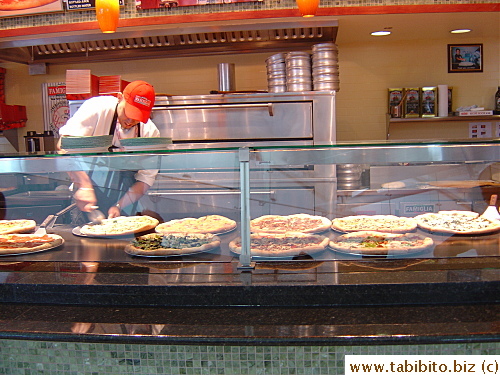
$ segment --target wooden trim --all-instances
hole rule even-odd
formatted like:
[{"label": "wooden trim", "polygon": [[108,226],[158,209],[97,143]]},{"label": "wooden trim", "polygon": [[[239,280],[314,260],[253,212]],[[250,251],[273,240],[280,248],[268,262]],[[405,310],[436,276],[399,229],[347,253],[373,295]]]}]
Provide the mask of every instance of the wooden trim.
[{"label": "wooden trim", "polygon": [[[453,4],[419,5],[372,6],[350,7],[331,7],[318,9],[317,16],[375,15],[392,14],[429,13],[474,12],[500,12],[500,3],[486,3],[484,4]],[[152,25],[223,21],[274,18],[283,18],[300,17],[299,9],[281,9],[275,10],[250,11],[183,15],[169,15],[154,17],[147,17],[127,19],[120,19],[118,27],[152,26]],[[96,21],[87,22],[42,26],[2,30],[2,38],[45,34],[81,31],[100,31]]]}]

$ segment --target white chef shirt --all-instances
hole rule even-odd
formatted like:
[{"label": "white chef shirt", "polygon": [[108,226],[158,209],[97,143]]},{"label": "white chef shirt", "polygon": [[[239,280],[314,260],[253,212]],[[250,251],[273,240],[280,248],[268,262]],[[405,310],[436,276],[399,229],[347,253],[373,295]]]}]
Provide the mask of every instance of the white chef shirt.
[{"label": "white chef shirt", "polygon": [[[100,96],[91,98],[85,101],[76,112],[59,131],[60,136],[96,136],[109,134],[111,125],[118,102],[118,98],[111,96]],[[137,137],[138,133],[137,125],[129,129],[122,129],[118,121],[112,143],[115,147],[121,147],[120,139]],[[152,121],[150,119],[145,123],[139,123],[141,137],[159,137],[160,133],[158,129]],[[139,170],[135,176],[135,180],[144,182],[151,187],[154,183],[158,170]]]}]

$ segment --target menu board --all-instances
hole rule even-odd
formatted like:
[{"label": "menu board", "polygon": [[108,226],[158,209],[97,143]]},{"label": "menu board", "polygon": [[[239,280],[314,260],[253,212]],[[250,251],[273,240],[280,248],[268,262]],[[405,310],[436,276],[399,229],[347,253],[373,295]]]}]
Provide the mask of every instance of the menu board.
[{"label": "menu board", "polygon": [[[67,9],[70,10],[79,10],[84,9],[95,8],[95,0],[65,0],[67,5]],[[124,0],[119,0],[120,7],[124,5]]]},{"label": "menu board", "polygon": [[249,2],[264,1],[262,0],[135,0],[136,8],[139,10],[153,9],[164,8],[170,8],[180,6],[193,6],[198,5],[221,4],[236,3],[245,2]]}]

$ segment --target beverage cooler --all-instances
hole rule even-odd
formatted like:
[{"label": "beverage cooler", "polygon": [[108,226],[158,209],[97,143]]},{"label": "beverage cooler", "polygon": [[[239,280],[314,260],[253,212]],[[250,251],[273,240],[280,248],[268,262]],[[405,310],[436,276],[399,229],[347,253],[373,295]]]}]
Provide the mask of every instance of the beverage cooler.
[{"label": "beverage cooler", "polygon": [[[172,149],[198,149],[224,147],[289,146],[328,144],[335,142],[335,92],[289,92],[280,94],[235,92],[231,94],[215,94],[200,96],[157,96],[152,118],[163,136],[173,138]],[[331,213],[336,200],[336,179],[335,166],[315,166],[302,163],[284,168],[271,168],[264,161],[252,171],[251,215],[305,213],[322,214]],[[186,169],[173,171],[161,171],[143,203],[146,207],[168,214],[165,220],[191,215],[223,214],[232,217],[239,204],[239,176],[232,170],[202,171],[193,169],[187,164]]]}]

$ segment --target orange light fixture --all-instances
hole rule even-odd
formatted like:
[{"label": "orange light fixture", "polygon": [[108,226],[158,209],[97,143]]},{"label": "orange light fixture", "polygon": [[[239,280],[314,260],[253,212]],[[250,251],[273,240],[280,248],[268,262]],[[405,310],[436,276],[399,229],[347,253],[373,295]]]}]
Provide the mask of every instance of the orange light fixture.
[{"label": "orange light fixture", "polygon": [[318,8],[320,0],[296,0],[297,4],[302,16],[305,17],[314,17]]},{"label": "orange light fixture", "polygon": [[117,30],[119,15],[119,0],[95,0],[95,5],[97,20],[100,28],[103,33],[113,33]]}]

